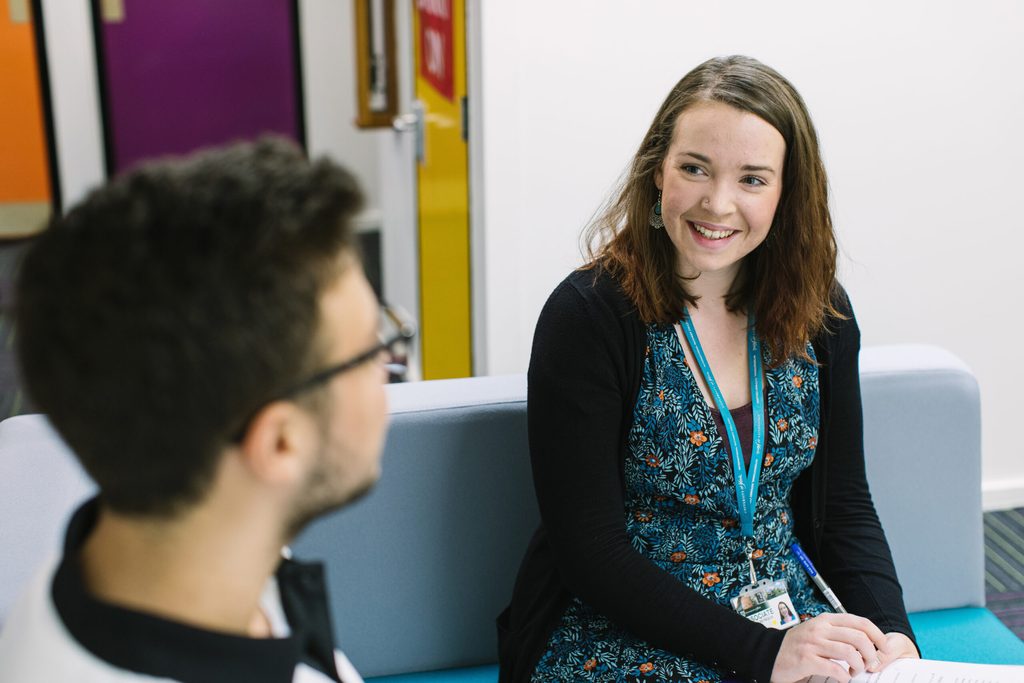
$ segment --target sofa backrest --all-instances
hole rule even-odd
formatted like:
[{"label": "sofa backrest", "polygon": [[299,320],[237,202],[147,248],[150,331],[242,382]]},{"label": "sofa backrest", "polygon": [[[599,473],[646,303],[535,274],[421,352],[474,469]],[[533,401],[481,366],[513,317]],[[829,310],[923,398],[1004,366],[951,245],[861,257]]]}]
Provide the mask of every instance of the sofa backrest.
[{"label": "sofa backrest", "polygon": [[[365,677],[493,662],[497,656],[494,618],[507,602],[522,554],[539,518],[531,481],[526,435],[526,383],[523,375],[428,382],[389,386],[392,421],[385,451],[382,480],[364,500],[315,522],[292,545],[297,558],[325,560],[337,642]],[[933,346],[865,348],[861,366],[868,476],[911,611],[984,604],[980,487],[980,425],[978,388],[969,370],[951,354]],[[0,423],[0,546],[9,549],[13,532],[17,556],[7,555],[0,578],[0,621],[9,602],[10,581],[24,576],[55,545],[68,512],[90,487],[42,416],[26,416]]]},{"label": "sofa backrest", "polygon": [[514,577],[526,545],[539,520],[532,487],[526,435],[525,376],[510,376],[415,383],[390,387],[392,418],[383,460],[383,477],[365,500],[312,524],[292,546],[296,557],[322,557],[326,562],[338,643],[365,677],[496,661],[495,617],[510,597]]},{"label": "sofa backrest", "polygon": [[94,493],[96,488],[43,415],[24,415],[10,418],[0,422],[0,573],[0,627],[4,621],[21,589],[41,566],[60,549],[67,520],[78,504]]}]

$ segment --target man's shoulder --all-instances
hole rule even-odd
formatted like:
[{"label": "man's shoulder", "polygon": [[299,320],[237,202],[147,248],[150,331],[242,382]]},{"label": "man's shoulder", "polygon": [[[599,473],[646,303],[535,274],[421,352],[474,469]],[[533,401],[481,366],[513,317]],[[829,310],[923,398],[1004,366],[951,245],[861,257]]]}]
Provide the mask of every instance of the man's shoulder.
[{"label": "man's shoulder", "polygon": [[56,681],[73,681],[85,683],[127,683],[139,681],[155,682],[169,680],[134,674],[111,666],[93,656],[73,639],[62,623],[51,598],[51,585],[57,562],[53,559],[40,568],[19,598],[0,631],[0,682],[37,680]]},{"label": "man's shoulder", "polygon": [[[175,679],[138,673],[114,666],[91,652],[78,642],[64,624],[53,600],[52,586],[59,564],[59,558],[54,558],[40,568],[20,596],[0,629],[0,683],[28,681],[74,681],[78,683],[174,683]],[[333,679],[300,661],[294,671],[293,680],[297,683],[326,683]],[[334,650],[334,658],[337,671],[345,682],[361,683],[362,679],[342,651]]]}]

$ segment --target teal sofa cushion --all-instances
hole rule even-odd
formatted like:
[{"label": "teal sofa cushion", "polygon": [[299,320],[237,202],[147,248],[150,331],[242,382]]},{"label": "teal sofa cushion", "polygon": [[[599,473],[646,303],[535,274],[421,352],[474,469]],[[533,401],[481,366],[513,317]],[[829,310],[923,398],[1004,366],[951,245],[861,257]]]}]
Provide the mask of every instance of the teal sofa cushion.
[{"label": "teal sofa cushion", "polygon": [[[1024,643],[986,608],[961,608],[912,613],[910,619],[924,657],[938,660],[992,664],[1011,664],[1024,665]],[[482,666],[370,678],[366,681],[376,683],[496,683],[498,675],[497,666]]]},{"label": "teal sofa cushion", "polygon": [[912,613],[909,616],[924,658],[937,660],[994,664],[1009,664],[1024,665],[1024,643],[986,608],[961,608]]}]

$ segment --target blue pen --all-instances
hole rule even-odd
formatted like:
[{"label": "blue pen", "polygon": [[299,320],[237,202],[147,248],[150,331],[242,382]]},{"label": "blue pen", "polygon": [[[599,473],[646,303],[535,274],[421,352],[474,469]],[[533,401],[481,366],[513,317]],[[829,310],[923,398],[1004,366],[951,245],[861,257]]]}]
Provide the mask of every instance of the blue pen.
[{"label": "blue pen", "polygon": [[817,571],[809,558],[797,542],[794,542],[791,547],[793,553],[802,565],[816,585],[819,587],[831,606],[839,613],[847,613],[847,610],[843,607],[838,598],[832,590]]}]

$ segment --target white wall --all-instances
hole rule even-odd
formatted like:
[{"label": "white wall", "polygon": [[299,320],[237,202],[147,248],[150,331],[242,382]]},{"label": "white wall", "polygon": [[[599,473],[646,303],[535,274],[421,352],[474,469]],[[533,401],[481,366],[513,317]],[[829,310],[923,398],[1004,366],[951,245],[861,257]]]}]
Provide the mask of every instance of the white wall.
[{"label": "white wall", "polygon": [[[379,223],[380,189],[377,139],[381,134],[377,131],[363,131],[355,127],[355,56],[352,0],[300,0],[300,29],[302,40],[303,82],[305,91],[307,144],[312,156],[327,155],[342,162],[356,174],[368,196],[364,222],[370,224]],[[58,154],[59,173],[65,206],[70,206],[104,179],[103,148],[92,30],[88,3],[59,0],[43,0],[43,4]]]},{"label": "white wall", "polygon": [[378,142],[381,132],[375,129],[361,130],[354,125],[357,113],[353,1],[349,0],[300,0],[299,9],[304,83],[306,103],[307,148],[312,156],[327,155],[343,164],[355,173],[366,193],[367,211],[377,223],[381,199],[381,185],[378,170]]},{"label": "white wall", "polygon": [[856,307],[865,343],[925,342],[951,349],[971,366],[982,386],[985,504],[1024,504],[1024,448],[1016,433],[1024,366],[1019,360],[1017,309],[1021,302],[1024,220],[1017,208],[1024,143],[1019,119],[1024,108],[1024,83],[1017,66],[1024,57],[1024,5],[1010,1],[821,3],[810,0],[701,4],[662,0],[634,3],[588,0],[521,0],[515,3],[482,3],[479,102],[483,109],[482,162],[476,179],[487,191],[481,217],[486,238],[481,259],[474,266],[484,277],[486,375],[525,370],[535,320],[548,293],[580,260],[578,234],[625,168],[663,97],[683,73],[710,56],[735,53],[753,55],[785,74],[801,91],[818,126],[834,193],[834,215],[843,252],[841,274]]},{"label": "white wall", "polygon": [[64,208],[70,207],[104,179],[103,143],[95,59],[88,2],[68,3],[64,0],[42,0],[44,23],[58,163],[58,174]]}]

